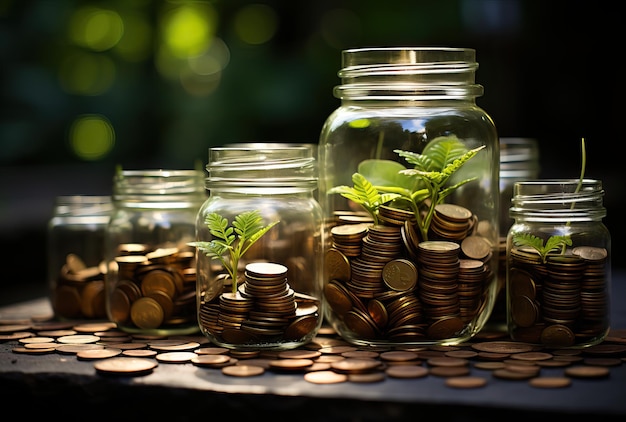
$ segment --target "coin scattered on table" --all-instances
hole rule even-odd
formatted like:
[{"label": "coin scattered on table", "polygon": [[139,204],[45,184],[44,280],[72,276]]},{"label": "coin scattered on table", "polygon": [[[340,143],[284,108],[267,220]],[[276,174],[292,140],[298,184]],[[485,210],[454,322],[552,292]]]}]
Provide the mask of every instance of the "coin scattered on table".
[{"label": "coin scattered on table", "polygon": [[488,381],[486,378],[475,376],[454,376],[446,378],[445,385],[448,387],[463,389],[479,388],[487,385]]},{"label": "coin scattered on table", "polygon": [[260,366],[250,365],[229,365],[231,366],[226,366],[221,369],[222,373],[226,375],[238,377],[246,377],[257,376],[261,375],[265,372],[265,368]]},{"label": "coin scattered on table", "polygon": [[348,381],[348,375],[335,372],[331,370],[326,370],[324,371],[319,371],[306,373],[304,376],[305,380],[311,383],[318,384],[333,384],[340,383]]},{"label": "coin scattered on table", "polygon": [[103,373],[127,375],[135,375],[144,374],[153,370],[158,364],[155,360],[142,358],[124,357],[115,357],[107,359],[99,360],[94,363],[94,367],[99,373]]},{"label": "coin scattered on table", "polygon": [[169,363],[182,363],[191,362],[193,358],[199,356],[193,352],[180,351],[178,352],[168,352],[160,353],[156,355],[156,359],[160,362]]},{"label": "coin scattered on table", "polygon": [[533,387],[540,388],[562,388],[570,386],[572,382],[571,378],[554,376],[555,377],[536,377],[529,380],[529,385]]}]

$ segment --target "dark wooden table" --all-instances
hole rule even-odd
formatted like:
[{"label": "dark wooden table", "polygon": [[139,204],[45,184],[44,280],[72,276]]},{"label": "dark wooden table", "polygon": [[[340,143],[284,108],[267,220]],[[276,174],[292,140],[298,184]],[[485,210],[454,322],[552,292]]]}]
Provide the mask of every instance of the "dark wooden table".
[{"label": "dark wooden table", "polygon": [[[160,363],[150,374],[139,376],[116,376],[100,374],[95,370],[93,362],[80,360],[74,356],[55,353],[40,355],[19,354],[12,351],[18,341],[0,342],[0,407],[7,415],[10,408],[17,420],[28,416],[61,418],[65,420],[136,420],[215,421],[218,417],[281,420],[308,421],[395,421],[439,418],[443,420],[482,421],[486,418],[535,417],[599,417],[602,421],[626,419],[626,361],[610,369],[610,376],[600,379],[574,379],[570,387],[551,389],[530,387],[527,381],[506,380],[491,376],[488,371],[472,368],[472,374],[488,377],[487,386],[473,389],[456,389],[444,386],[444,377],[430,376],[414,379],[399,379],[387,377],[384,381],[373,383],[312,384],[304,380],[302,373],[277,373],[270,371],[255,377],[241,378],[224,375],[219,369],[199,367],[191,363],[177,364]],[[611,328],[626,328],[626,271],[614,271],[612,277],[612,295]],[[51,309],[46,298],[35,299],[0,308],[0,319],[45,315]],[[563,368],[542,368],[542,375],[563,375]]]}]

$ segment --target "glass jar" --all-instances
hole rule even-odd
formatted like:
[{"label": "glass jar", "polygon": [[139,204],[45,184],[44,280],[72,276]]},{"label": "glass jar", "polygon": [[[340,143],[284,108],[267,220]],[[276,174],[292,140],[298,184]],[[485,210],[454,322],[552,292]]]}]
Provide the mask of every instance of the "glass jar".
[{"label": "glass jar", "polygon": [[104,261],[104,235],[113,207],[110,196],[84,195],[70,195],[55,197],[53,212],[47,228],[47,241],[48,261],[47,270],[51,304],[55,316],[61,319],[107,319],[105,303],[104,275],[106,268]]},{"label": "glass jar", "polygon": [[608,333],[610,316],[611,252],[610,234],[602,220],[607,214],[603,204],[604,191],[600,180],[553,179],[549,180],[521,181],[515,183],[510,216],[515,220],[507,235],[507,317],[509,333],[512,339],[552,347],[583,347],[600,343]]},{"label": "glass jar", "polygon": [[499,148],[496,128],[490,116],[476,104],[475,99],[483,94],[483,87],[474,81],[477,65],[474,49],[414,47],[353,49],[342,51],[341,83],[333,92],[342,103],[326,120],[320,135],[320,202],[325,216],[325,281],[324,294],[328,320],[344,339],[357,345],[457,344],[470,338],[482,328],[493,308],[497,285],[499,193]]},{"label": "glass jar", "polygon": [[198,332],[195,297],[196,283],[194,247],[187,245],[195,239],[195,215],[206,198],[202,170],[120,170],[115,174],[113,182],[113,195],[114,211],[106,231],[106,255],[109,268],[106,275],[107,307],[108,317],[122,330],[129,333],[153,335],[189,334]]},{"label": "glass jar", "polygon": [[[210,148],[207,169],[206,189],[211,193],[197,214],[197,279],[198,320],[201,330],[212,343],[229,349],[248,350],[287,350],[308,343],[317,333],[322,322],[323,309],[321,301],[322,269],[321,209],[314,195],[318,183],[316,158],[312,149],[305,145],[280,145],[270,146],[252,143],[241,147],[232,146]],[[210,249],[211,242],[222,242],[226,240],[231,250]],[[224,233],[234,229],[229,240]]]},{"label": "glass jar", "polygon": [[500,137],[500,171],[499,175],[500,193],[499,241],[498,289],[498,293],[495,305],[487,325],[491,330],[507,332],[506,295],[506,240],[508,232],[513,223],[509,215],[509,210],[513,193],[514,182],[537,179],[540,172],[538,140],[532,138],[510,137]]}]

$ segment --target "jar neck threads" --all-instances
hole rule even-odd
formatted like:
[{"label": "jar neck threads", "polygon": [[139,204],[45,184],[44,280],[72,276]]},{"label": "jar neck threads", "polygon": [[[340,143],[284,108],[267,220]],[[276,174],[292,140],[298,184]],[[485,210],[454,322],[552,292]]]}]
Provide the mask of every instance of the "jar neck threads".
[{"label": "jar neck threads", "polygon": [[343,83],[334,89],[335,97],[346,101],[363,100],[434,100],[457,99],[471,100],[483,95],[483,86],[475,83],[475,73],[479,65],[475,60],[475,50],[468,48],[452,48],[432,47],[400,48],[366,48],[343,50],[342,55],[342,69],[337,73]]},{"label": "jar neck threads", "polygon": [[203,177],[202,172],[198,170],[124,170],[116,173],[114,177],[113,190],[113,201],[123,206],[152,207],[157,203],[159,207],[178,208],[187,208],[191,204],[201,202],[205,199],[205,191],[202,183]]},{"label": "jar neck threads", "polygon": [[581,182],[576,179],[551,179],[547,180],[537,180],[516,182],[514,186],[514,192],[509,213],[512,218],[519,220],[531,222],[538,222],[553,221],[558,222],[597,221],[606,216],[606,209],[603,205],[604,192],[601,181],[592,179],[585,179]]},{"label": "jar neck threads", "polygon": [[307,192],[316,189],[318,180],[317,171],[316,155],[312,148],[302,145],[265,147],[260,144],[256,148],[253,143],[242,147],[215,147],[209,149],[209,161],[206,167],[208,174],[206,181],[206,189],[231,192],[254,193],[286,193]]}]

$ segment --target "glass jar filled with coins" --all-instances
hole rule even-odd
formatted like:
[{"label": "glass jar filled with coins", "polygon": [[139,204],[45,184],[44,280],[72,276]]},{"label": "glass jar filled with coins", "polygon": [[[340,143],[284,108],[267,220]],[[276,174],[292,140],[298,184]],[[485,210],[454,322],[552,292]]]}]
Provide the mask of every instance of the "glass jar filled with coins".
[{"label": "glass jar filled with coins", "polygon": [[113,208],[111,196],[87,195],[56,196],[52,216],[48,223],[47,232],[47,270],[50,293],[51,305],[56,317],[63,319],[106,319],[104,277],[106,270],[104,263],[104,235]]},{"label": "glass jar filled with coins", "polygon": [[540,180],[515,182],[510,216],[515,220],[507,235],[507,319],[510,336],[516,340],[552,347],[582,347],[596,344],[602,341],[608,333],[610,320],[611,248],[610,233],[601,220],[607,215],[603,203],[604,192],[601,181],[591,179]]},{"label": "glass jar filled with coins", "polygon": [[321,326],[323,313],[321,300],[322,268],[321,208],[314,196],[317,186],[317,162],[313,148],[305,144],[247,144],[240,147],[234,145],[210,148],[207,169],[206,189],[211,193],[197,214],[197,271],[198,319],[201,330],[212,343],[232,349],[245,350],[281,350],[292,349],[309,342],[316,334]]},{"label": "glass jar filled with coins", "polygon": [[202,170],[120,170],[114,175],[113,192],[114,211],[107,227],[105,244],[107,263],[106,286],[108,318],[125,332],[155,335],[191,334],[198,331],[195,295],[196,288],[195,249],[187,244],[195,238],[195,215],[206,198]]},{"label": "glass jar filled with coins", "polygon": [[476,104],[476,98],[482,95],[483,87],[475,82],[476,63],[474,50],[462,48],[363,48],[344,51],[339,75],[342,82],[333,92],[342,103],[327,119],[322,129],[319,142],[320,172],[319,200],[325,217],[325,281],[324,294],[328,320],[343,338],[357,345],[455,344],[469,339],[483,327],[492,310],[497,290],[499,191],[499,145],[495,126],[489,115]]}]

